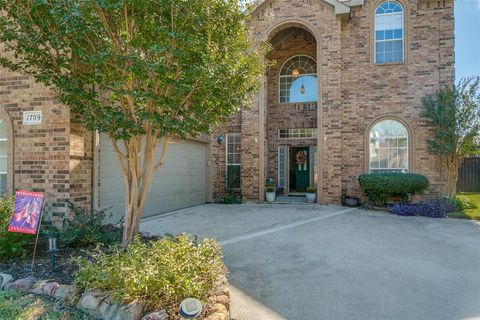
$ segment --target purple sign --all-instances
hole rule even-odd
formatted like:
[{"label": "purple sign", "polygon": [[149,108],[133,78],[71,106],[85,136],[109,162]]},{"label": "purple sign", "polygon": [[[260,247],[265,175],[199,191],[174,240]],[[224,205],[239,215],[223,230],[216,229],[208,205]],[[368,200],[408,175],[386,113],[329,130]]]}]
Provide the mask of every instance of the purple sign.
[{"label": "purple sign", "polygon": [[15,193],[15,202],[13,215],[8,230],[10,232],[32,234],[36,234],[41,217],[44,198],[44,194],[39,192],[32,192],[20,190]]}]

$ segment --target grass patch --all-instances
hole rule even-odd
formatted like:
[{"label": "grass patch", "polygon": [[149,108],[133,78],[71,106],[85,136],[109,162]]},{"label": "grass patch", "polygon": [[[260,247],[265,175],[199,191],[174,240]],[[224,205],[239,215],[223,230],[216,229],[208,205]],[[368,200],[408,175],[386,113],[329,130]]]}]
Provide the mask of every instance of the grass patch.
[{"label": "grass patch", "polygon": [[91,316],[66,304],[65,302],[51,298],[32,294],[27,294],[25,295],[17,291],[7,290],[9,291],[0,291],[0,319],[22,320],[26,319],[33,320],[55,320],[59,319],[66,320],[76,320],[91,319]]},{"label": "grass patch", "polygon": [[463,210],[451,213],[448,214],[448,217],[453,218],[463,219],[476,220],[480,221],[480,193],[462,193],[458,196],[467,198],[472,205],[468,208],[463,209]]}]

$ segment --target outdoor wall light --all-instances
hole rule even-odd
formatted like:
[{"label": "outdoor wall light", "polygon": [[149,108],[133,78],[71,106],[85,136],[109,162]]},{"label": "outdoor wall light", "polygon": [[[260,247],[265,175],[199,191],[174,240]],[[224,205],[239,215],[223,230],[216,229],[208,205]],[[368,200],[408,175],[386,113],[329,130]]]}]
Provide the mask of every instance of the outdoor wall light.
[{"label": "outdoor wall light", "polygon": [[296,69],[293,69],[292,73],[292,77],[295,79],[299,77],[300,73],[298,69],[294,68]]},{"label": "outdoor wall light", "polygon": [[179,313],[183,320],[184,319],[194,319],[200,315],[202,311],[202,305],[200,301],[198,299],[194,298],[187,298],[181,302],[179,310]]},{"label": "outdoor wall light", "polygon": [[218,143],[221,144],[224,140],[224,136],[222,135],[218,135],[216,138]]},{"label": "outdoor wall light", "polygon": [[52,112],[58,116],[61,114],[61,110],[57,108],[53,108],[52,110],[51,108],[51,112]]},{"label": "outdoor wall light", "polygon": [[49,252],[51,256],[50,263],[50,269],[51,273],[54,273],[55,271],[55,253],[58,251],[57,246],[58,235],[54,233],[49,233],[47,237],[48,239],[48,252]]}]

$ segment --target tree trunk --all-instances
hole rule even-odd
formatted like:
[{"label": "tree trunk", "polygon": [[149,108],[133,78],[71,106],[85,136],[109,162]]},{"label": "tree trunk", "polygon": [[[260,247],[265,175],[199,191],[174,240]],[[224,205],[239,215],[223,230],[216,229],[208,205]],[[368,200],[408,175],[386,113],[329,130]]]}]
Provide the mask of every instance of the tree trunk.
[{"label": "tree trunk", "polygon": [[446,170],[446,190],[445,194],[448,198],[452,199],[456,196],[458,177],[458,173],[459,167],[463,159],[459,159],[453,158],[451,159],[446,159],[444,163],[444,166]]},{"label": "tree trunk", "polygon": [[140,220],[142,216],[156,169],[163,164],[168,146],[168,138],[162,139],[163,143],[161,156],[159,160],[156,159],[156,153],[159,143],[159,139],[153,134],[146,134],[148,135],[137,137],[133,137],[125,141],[113,141],[115,151],[121,167],[124,178],[125,194],[125,203],[124,226],[122,241],[123,248],[126,248],[133,240],[139,231]]}]

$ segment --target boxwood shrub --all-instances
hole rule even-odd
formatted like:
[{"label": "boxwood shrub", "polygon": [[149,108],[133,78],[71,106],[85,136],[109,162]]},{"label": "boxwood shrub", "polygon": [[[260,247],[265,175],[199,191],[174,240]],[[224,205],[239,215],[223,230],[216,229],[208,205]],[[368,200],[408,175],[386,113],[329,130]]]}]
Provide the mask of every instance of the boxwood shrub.
[{"label": "boxwood shrub", "polygon": [[359,181],[361,189],[369,198],[370,203],[376,205],[381,206],[385,205],[389,196],[399,196],[406,200],[409,194],[421,193],[428,187],[429,183],[428,179],[424,175],[409,173],[389,173],[385,174],[363,174],[359,176]]}]

